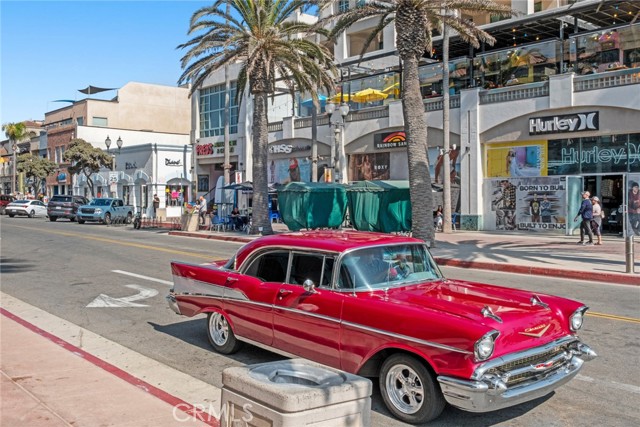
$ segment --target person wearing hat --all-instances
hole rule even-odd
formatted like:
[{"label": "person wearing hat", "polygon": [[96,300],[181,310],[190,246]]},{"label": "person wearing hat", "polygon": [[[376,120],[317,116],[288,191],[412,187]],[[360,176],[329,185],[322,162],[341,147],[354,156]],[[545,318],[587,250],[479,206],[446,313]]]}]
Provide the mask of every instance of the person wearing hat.
[{"label": "person wearing hat", "polygon": [[604,215],[600,202],[599,197],[595,196],[591,198],[592,205],[593,225],[593,230],[594,234],[597,238],[596,246],[602,244],[602,238],[601,234],[602,226],[602,219]]},{"label": "person wearing hat", "polygon": [[[580,226],[580,240],[577,244],[588,245],[593,245],[593,234],[591,224],[593,217],[593,208],[592,204],[590,200],[590,195],[589,191],[582,191],[582,202],[578,213],[574,219],[574,222],[577,222],[580,217],[582,220]],[[589,238],[589,241],[585,243],[584,238],[585,234],[587,234]]]},{"label": "person wearing hat", "polygon": [[629,182],[628,205],[628,214],[630,226],[632,231],[636,236],[640,236],[640,188],[638,182],[634,181]]}]

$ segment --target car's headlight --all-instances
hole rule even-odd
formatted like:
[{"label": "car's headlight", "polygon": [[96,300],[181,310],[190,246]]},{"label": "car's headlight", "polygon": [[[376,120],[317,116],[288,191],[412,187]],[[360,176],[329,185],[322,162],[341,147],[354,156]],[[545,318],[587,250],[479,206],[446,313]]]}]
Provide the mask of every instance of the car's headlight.
[{"label": "car's headlight", "polygon": [[98,208],[93,211],[98,214],[101,214],[102,213],[102,209]]},{"label": "car's headlight", "polygon": [[584,314],[588,308],[589,307],[584,306],[582,307],[581,307],[572,314],[570,318],[569,325],[571,330],[574,331],[578,331],[582,326],[583,322]]},{"label": "car's headlight", "polygon": [[475,343],[474,348],[474,354],[477,361],[483,361],[489,358],[493,353],[495,345],[495,341],[499,335],[499,332],[494,330],[486,334]]}]

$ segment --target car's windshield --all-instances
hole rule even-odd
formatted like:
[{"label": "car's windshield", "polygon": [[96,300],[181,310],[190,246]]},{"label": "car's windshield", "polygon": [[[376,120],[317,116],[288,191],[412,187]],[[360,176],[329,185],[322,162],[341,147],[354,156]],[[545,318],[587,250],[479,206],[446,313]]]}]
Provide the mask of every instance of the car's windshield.
[{"label": "car's windshield", "polygon": [[27,204],[31,201],[27,200],[22,199],[24,200],[22,200],[15,200],[15,201],[11,203],[14,204]]},{"label": "car's windshield", "polygon": [[420,244],[408,244],[370,247],[356,250],[348,253],[342,258],[339,272],[338,287],[342,289],[379,289],[402,286],[410,282],[434,280],[442,277],[440,272],[425,246]]},{"label": "car's windshield", "polygon": [[90,205],[99,206],[109,206],[111,203],[111,199],[93,199],[90,203]]}]

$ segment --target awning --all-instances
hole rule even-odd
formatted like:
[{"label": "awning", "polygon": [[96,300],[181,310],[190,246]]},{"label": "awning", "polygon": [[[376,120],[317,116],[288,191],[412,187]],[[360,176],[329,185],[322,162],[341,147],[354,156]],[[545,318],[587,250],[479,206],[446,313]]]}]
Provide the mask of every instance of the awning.
[{"label": "awning", "polygon": [[102,88],[90,85],[83,89],[78,90],[79,92],[90,95],[106,91],[115,90],[117,90],[117,88]]}]

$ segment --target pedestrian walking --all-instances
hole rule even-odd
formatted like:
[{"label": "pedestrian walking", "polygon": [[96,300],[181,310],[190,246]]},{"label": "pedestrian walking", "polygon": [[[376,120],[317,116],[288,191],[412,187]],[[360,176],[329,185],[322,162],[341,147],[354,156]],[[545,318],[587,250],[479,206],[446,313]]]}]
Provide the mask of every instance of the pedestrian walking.
[{"label": "pedestrian walking", "polygon": [[200,225],[205,225],[206,222],[205,217],[207,209],[207,203],[204,197],[200,195],[198,206],[199,217],[200,221]]},{"label": "pedestrian walking", "polygon": [[[578,213],[574,219],[574,222],[577,222],[579,218],[581,218],[580,231],[580,240],[577,244],[588,245],[593,245],[593,234],[592,229],[591,222],[593,218],[593,207],[592,203],[590,199],[590,195],[589,191],[584,191],[581,193],[583,199]],[[588,235],[589,241],[585,243],[584,239],[586,233]]]},{"label": "pedestrian walking", "polygon": [[596,245],[602,245],[602,220],[604,216],[604,213],[601,206],[599,198],[595,196],[591,199],[592,205],[592,214],[593,218],[592,222],[594,235],[597,237]]},{"label": "pedestrian walking", "polygon": [[153,217],[156,218],[157,216],[157,210],[159,209],[160,201],[160,200],[157,194],[154,194],[153,197]]}]

